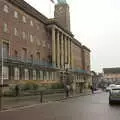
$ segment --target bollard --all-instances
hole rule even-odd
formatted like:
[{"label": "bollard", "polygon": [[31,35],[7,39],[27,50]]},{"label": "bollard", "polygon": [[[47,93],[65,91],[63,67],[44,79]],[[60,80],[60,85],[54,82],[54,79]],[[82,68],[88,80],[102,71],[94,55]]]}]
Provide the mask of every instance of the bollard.
[{"label": "bollard", "polygon": [[2,86],[0,86],[0,111],[2,111],[2,101],[3,103],[2,98]]},{"label": "bollard", "polygon": [[44,102],[43,101],[43,92],[41,90],[40,95],[40,103]]}]

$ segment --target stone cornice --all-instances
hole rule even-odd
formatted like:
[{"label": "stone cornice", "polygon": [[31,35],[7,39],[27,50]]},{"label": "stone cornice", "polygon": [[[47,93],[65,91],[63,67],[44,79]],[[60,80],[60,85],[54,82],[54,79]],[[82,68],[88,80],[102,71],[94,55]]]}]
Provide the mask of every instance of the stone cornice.
[{"label": "stone cornice", "polygon": [[57,26],[72,37],[73,39],[72,38],[73,43],[74,43],[80,47],[82,47],[84,49],[88,50],[90,53],[90,48],[89,50],[86,46],[82,46],[80,42],[74,38],[74,36],[71,32],[66,29],[61,25],[57,22],[55,18],[51,19],[49,19],[39,12],[34,8],[26,2],[23,0],[5,0],[8,2],[14,5],[15,6],[16,6],[22,10],[29,15],[33,17],[39,21],[40,21],[45,24],[48,25],[56,25]]},{"label": "stone cornice", "polygon": [[75,44],[81,48],[82,46],[80,42],[76,39],[75,38],[72,40],[74,44]]},{"label": "stone cornice", "polygon": [[51,19],[49,19],[47,23],[47,25],[52,25],[52,24],[57,26],[63,30],[63,31],[67,33],[72,37],[74,37],[74,36],[71,32],[66,29],[61,25],[57,22],[55,18]]},{"label": "stone cornice", "polygon": [[82,48],[87,50],[87,51],[91,52],[91,50],[84,45],[83,44]]}]

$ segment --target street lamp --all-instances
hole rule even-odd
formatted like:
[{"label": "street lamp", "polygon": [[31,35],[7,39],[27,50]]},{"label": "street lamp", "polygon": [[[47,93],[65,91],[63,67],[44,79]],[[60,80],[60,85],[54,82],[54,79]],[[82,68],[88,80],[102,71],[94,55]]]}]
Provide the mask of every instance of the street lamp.
[{"label": "street lamp", "polygon": [[1,52],[2,58],[1,62],[2,64],[1,63],[2,69],[1,77],[0,88],[0,112],[2,109],[2,97],[3,85],[3,40],[2,42],[1,45],[2,43],[1,48]]}]

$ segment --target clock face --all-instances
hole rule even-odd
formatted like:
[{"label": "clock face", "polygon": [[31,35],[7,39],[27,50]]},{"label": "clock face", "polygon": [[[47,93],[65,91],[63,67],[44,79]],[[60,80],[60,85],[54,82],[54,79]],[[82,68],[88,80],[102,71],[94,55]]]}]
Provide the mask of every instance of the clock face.
[{"label": "clock face", "polygon": [[63,7],[62,6],[58,8],[58,12],[61,13],[63,12]]}]

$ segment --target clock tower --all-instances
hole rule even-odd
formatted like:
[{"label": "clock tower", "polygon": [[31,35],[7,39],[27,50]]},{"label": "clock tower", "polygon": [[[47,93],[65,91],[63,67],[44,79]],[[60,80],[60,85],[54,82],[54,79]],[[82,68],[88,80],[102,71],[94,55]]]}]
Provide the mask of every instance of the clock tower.
[{"label": "clock tower", "polygon": [[55,6],[54,16],[57,22],[62,26],[69,31],[70,31],[70,19],[69,6],[66,2],[60,3],[62,2],[58,2]]}]

